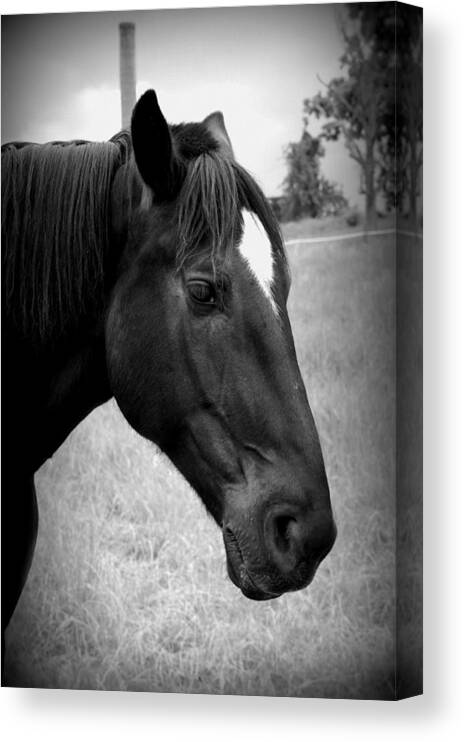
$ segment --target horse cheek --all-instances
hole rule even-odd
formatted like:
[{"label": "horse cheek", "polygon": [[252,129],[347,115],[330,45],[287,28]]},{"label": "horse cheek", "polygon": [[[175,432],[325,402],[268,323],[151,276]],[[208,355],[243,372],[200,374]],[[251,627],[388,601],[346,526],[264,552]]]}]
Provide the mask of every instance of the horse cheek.
[{"label": "horse cheek", "polygon": [[106,328],[106,350],[108,375],[112,392],[124,416],[129,423],[139,434],[160,445],[174,423],[175,395],[176,384],[174,364],[167,346],[160,333],[160,327],[163,323],[154,319],[151,311],[146,310],[147,305],[142,295],[135,301],[130,299],[122,293],[114,298],[107,317]]}]

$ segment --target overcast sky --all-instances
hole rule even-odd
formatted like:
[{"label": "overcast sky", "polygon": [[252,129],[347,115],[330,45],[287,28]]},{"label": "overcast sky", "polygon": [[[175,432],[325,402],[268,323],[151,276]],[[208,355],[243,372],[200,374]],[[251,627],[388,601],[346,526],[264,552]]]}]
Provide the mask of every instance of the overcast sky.
[{"label": "overcast sky", "polygon": [[[340,72],[339,59],[343,49],[337,25],[334,5],[199,9],[2,17],[2,141],[17,140],[45,141],[76,138],[107,139],[120,128],[118,22],[131,21],[136,24],[136,55],[138,94],[150,86],[156,89],[162,109],[170,122],[200,120],[214,110],[223,111],[237,159],[257,177],[268,196],[279,194],[286,170],[283,151],[287,142],[299,139],[302,129],[302,100],[322,89],[316,75],[327,81]],[[359,172],[341,144],[329,145],[323,165],[324,174],[341,184],[351,203],[359,203]],[[316,134],[320,124],[314,122],[309,130]]]}]

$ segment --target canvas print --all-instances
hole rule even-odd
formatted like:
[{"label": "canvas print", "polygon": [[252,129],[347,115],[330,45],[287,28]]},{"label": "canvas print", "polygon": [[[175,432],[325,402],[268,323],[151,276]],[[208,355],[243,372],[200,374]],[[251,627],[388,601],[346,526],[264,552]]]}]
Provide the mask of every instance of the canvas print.
[{"label": "canvas print", "polygon": [[422,216],[422,10],[402,3],[385,2],[2,16],[2,685],[17,687],[396,700],[422,692],[421,360]]}]

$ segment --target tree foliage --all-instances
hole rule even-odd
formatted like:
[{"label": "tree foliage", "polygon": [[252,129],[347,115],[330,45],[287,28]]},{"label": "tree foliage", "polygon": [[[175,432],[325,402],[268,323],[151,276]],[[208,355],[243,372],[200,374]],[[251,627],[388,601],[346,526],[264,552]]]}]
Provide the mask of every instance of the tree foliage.
[{"label": "tree foliage", "polygon": [[358,21],[361,35],[371,47],[372,53],[380,62],[385,71],[385,77],[394,78],[394,85],[385,90],[385,98],[378,136],[379,164],[378,184],[385,197],[387,205],[397,207],[403,211],[407,211],[414,222],[417,217],[416,211],[420,171],[422,166],[423,73],[422,68],[422,11],[416,7],[395,3],[383,3],[377,4],[361,3],[349,6],[350,17]]},{"label": "tree foliage", "polygon": [[386,75],[381,59],[373,53],[371,48],[360,34],[343,28],[345,51],[340,61],[347,76],[334,78],[325,87],[325,91],[305,100],[303,105],[306,124],[311,116],[326,119],[322,129],[322,136],[329,141],[336,141],[343,135],[350,157],[360,165],[362,176],[362,189],[365,194],[366,221],[369,226],[373,226],[376,219],[376,167],[378,163],[376,145],[386,108],[386,101],[394,84],[394,76]]},{"label": "tree foliage", "polygon": [[380,191],[388,208],[398,207],[407,210],[415,220],[419,174],[422,163],[422,20],[420,9],[395,3],[358,3],[348,6],[347,15],[340,26],[346,48],[340,60],[342,74],[324,85],[324,90],[303,103],[305,132],[312,118],[323,120],[321,137],[327,141],[335,141],[343,137],[350,156],[360,165],[362,189],[365,195],[366,221],[369,227],[376,223],[376,196]]},{"label": "tree foliage", "polygon": [[324,154],[324,149],[320,138],[311,136],[308,131],[304,129],[300,141],[289,144],[286,151],[286,156],[288,172],[284,182],[284,197],[282,207],[282,219],[287,220],[294,220],[307,216],[314,217],[338,213],[345,207],[347,202],[340,189],[326,179],[320,172],[320,161]]}]

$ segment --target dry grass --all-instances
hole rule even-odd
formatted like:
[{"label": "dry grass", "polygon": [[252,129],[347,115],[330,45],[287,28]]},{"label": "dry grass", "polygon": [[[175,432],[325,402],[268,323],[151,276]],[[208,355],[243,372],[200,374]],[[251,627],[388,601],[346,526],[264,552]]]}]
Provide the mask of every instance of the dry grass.
[{"label": "dry grass", "polygon": [[310,589],[265,603],[254,603],[243,597],[227,578],[221,535],[192,491],[161,454],[131,431],[112,402],[91,414],[36,476],[41,520],[36,554],[28,583],[9,630],[8,665],[12,684],[46,687],[269,695],[389,698],[393,695],[395,609],[394,604],[394,282],[392,238],[377,238],[369,245],[352,242],[290,248],[294,282],[290,305],[299,360],[321,436],[339,533],[335,548],[322,565]]}]

